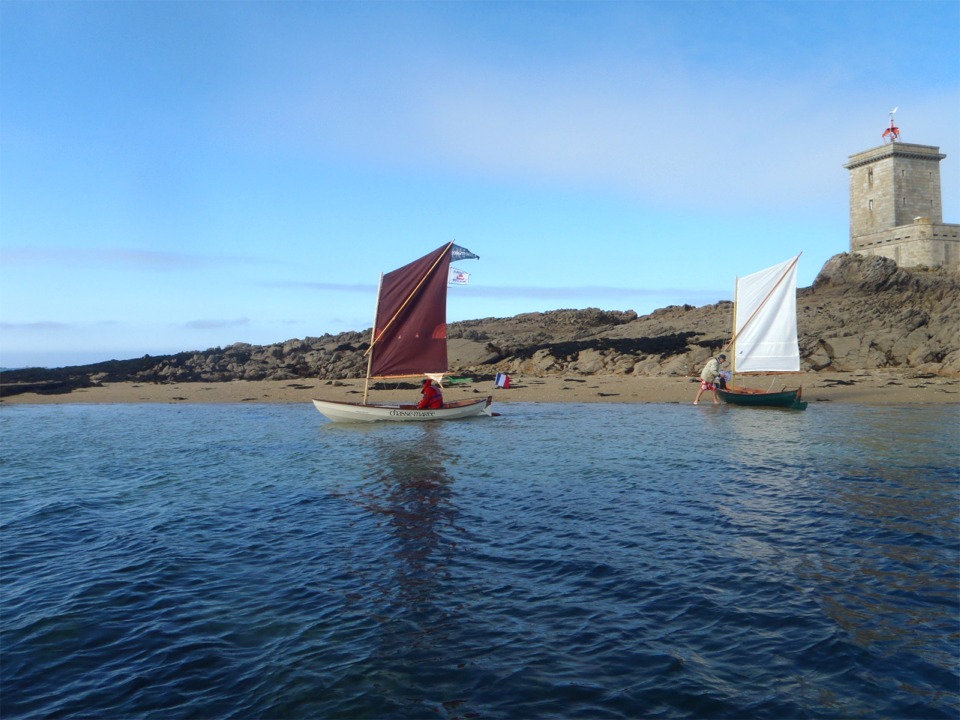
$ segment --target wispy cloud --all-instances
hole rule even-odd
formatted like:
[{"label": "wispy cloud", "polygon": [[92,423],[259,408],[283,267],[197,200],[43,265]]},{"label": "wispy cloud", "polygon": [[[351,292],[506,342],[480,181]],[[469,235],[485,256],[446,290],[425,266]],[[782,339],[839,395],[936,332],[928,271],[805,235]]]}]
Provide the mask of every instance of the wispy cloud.
[{"label": "wispy cloud", "polygon": [[52,264],[87,267],[101,267],[118,266],[148,270],[167,270],[204,268],[226,264],[259,263],[259,259],[222,255],[204,255],[114,247],[77,248],[33,247],[15,247],[2,250],[0,254],[5,265],[48,265]]},{"label": "wispy cloud", "polygon": [[66,331],[76,329],[75,325],[68,323],[48,321],[38,321],[36,322],[0,322],[0,330],[32,332],[42,332],[42,333]]},{"label": "wispy cloud", "polygon": [[[730,290],[674,288],[635,288],[604,286],[495,286],[472,285],[468,287],[457,287],[455,291],[459,295],[480,298],[511,299],[618,299],[634,297],[661,298],[687,297],[696,298],[711,298],[722,297],[730,294]],[[321,292],[337,292],[360,293],[371,296],[377,292],[376,286],[368,284],[347,284],[292,281],[278,281],[263,284],[268,287],[294,289],[302,289]]]},{"label": "wispy cloud", "polygon": [[277,289],[303,289],[315,291],[326,291],[337,292],[360,293],[368,295],[377,291],[377,286],[370,284],[348,284],[301,281],[274,281],[261,284],[265,287]]},{"label": "wispy cloud", "polygon": [[185,328],[193,330],[216,330],[248,326],[251,322],[249,318],[244,317],[235,319],[201,319],[188,322],[184,324]]},{"label": "wispy cloud", "polygon": [[680,289],[673,288],[655,289],[623,288],[617,287],[593,286],[565,287],[527,287],[519,286],[479,287],[457,288],[457,293],[480,298],[515,299],[564,299],[573,300],[586,298],[593,299],[654,298],[688,297],[693,298],[716,298],[730,295],[730,290]]},{"label": "wispy cloud", "polygon": [[[698,4],[610,4],[595,12],[583,25],[547,22],[516,47],[510,44],[543,15],[564,14],[565,9],[512,8],[510,32],[494,47],[445,43],[441,26],[417,25],[402,37],[419,39],[401,52],[382,25],[364,26],[364,35],[375,38],[381,51],[329,72],[338,42],[299,49],[298,60],[309,70],[283,81],[250,87],[225,107],[225,123],[247,147],[254,144],[329,157],[349,157],[380,165],[552,187],[589,187],[663,206],[694,206],[703,211],[789,208],[832,201],[846,186],[842,164],[851,150],[881,139],[890,87],[877,67],[890,61],[835,41],[834,29],[872,20],[869,10],[821,4],[814,22],[803,7],[766,3],[712,8]],[[932,82],[913,88],[910,100],[918,138],[921,118],[931,117],[930,142],[955,135],[960,97],[953,85]],[[884,24],[869,26],[892,41],[906,42]],[[562,41],[567,52],[557,54],[551,43]],[[604,43],[591,42],[598,29],[603,31]],[[865,137],[865,129],[876,127],[876,136]]]}]

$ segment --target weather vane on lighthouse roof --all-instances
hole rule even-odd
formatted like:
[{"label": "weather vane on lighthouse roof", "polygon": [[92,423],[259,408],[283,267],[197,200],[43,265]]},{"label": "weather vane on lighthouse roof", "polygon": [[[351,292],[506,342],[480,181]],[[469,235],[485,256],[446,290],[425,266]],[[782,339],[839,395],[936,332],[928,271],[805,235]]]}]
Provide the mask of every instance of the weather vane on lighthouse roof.
[{"label": "weather vane on lighthouse roof", "polygon": [[882,135],[883,141],[892,143],[900,139],[900,129],[894,125],[894,114],[898,111],[898,106],[889,112],[890,118],[890,127],[884,131]]}]

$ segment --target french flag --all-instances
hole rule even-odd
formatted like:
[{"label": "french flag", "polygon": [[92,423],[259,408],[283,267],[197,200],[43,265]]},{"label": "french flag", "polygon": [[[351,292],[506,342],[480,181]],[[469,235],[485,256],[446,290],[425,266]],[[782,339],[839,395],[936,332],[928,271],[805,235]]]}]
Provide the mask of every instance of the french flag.
[{"label": "french flag", "polygon": [[510,376],[504,373],[498,372],[496,376],[495,383],[496,386],[506,389],[510,389],[511,380]]}]

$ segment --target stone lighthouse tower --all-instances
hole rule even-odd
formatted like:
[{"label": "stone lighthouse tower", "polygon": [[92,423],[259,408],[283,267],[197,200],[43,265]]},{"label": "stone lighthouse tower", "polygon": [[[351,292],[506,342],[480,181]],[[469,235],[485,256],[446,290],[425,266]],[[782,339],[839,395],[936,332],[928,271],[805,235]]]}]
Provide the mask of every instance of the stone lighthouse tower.
[{"label": "stone lighthouse tower", "polygon": [[889,127],[883,134],[884,144],[851,156],[844,166],[850,173],[850,252],[868,255],[879,255],[893,259],[900,266],[942,266],[960,271],[960,224],[943,224],[939,162],[947,156],[939,152],[939,147],[901,142],[899,130],[893,123],[893,110]]}]

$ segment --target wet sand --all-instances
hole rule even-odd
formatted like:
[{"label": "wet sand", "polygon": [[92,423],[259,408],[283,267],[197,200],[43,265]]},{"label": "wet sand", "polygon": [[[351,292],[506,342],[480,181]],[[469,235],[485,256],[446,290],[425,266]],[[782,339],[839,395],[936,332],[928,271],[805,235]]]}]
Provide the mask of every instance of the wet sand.
[{"label": "wet sand", "polygon": [[[66,394],[42,395],[29,392],[0,399],[1,405],[84,403],[307,403],[314,399],[361,401],[365,381],[361,379],[339,381],[304,380],[284,381],[250,381],[179,383],[169,385],[125,382],[75,390]],[[558,403],[563,402],[676,403],[692,404],[699,388],[696,378],[672,377],[640,378],[617,376],[565,377],[538,377],[516,375],[509,389],[496,388],[492,381],[473,383],[447,383],[443,394],[448,401],[467,399],[481,395],[493,395],[495,403],[526,402]],[[799,377],[753,378],[748,384],[766,389],[802,386],[804,399],[813,404],[820,402],[873,405],[942,405],[960,402],[960,378],[918,377],[915,373],[883,370],[842,373],[808,373]],[[370,391],[368,400],[372,402],[417,401],[420,397],[416,382],[411,380],[398,387]],[[701,399],[701,405],[713,403],[711,393],[706,392]]]}]

